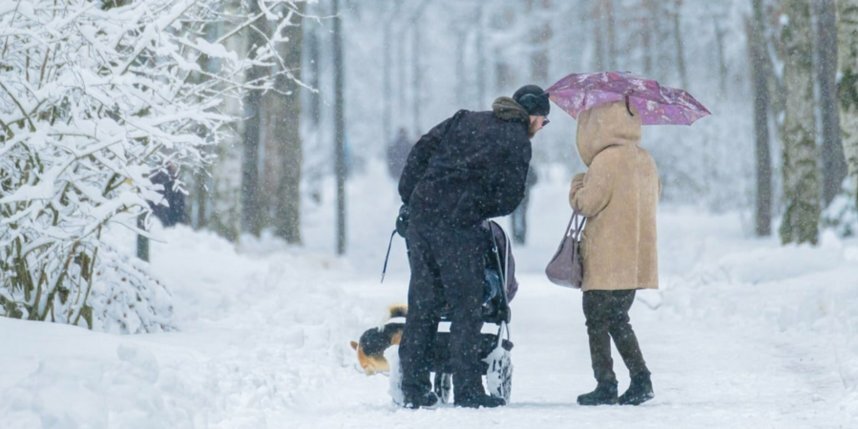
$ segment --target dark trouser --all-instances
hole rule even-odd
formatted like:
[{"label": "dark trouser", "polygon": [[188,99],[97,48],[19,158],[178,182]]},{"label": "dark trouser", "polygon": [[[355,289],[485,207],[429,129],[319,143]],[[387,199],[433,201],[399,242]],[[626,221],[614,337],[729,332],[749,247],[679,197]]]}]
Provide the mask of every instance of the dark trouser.
[{"label": "dark trouser", "polygon": [[487,241],[484,232],[479,227],[459,228],[417,225],[412,223],[406,235],[408,244],[411,273],[408,296],[408,314],[400,345],[399,353],[403,375],[402,384],[404,394],[418,396],[431,388],[429,374],[432,365],[433,347],[441,310],[446,302],[450,309],[450,362],[453,369],[454,394],[457,400],[484,394],[479,356],[480,332],[482,324],[480,303],[483,295],[484,255]]},{"label": "dark trouser", "polygon": [[592,290],[583,293],[583,307],[589,339],[592,366],[596,380],[600,383],[616,383],[616,377],[613,368],[610,342],[612,338],[629,372],[632,377],[650,373],[647,368],[634,332],[629,322],[628,312],[634,300],[636,290],[622,290],[614,291]]}]

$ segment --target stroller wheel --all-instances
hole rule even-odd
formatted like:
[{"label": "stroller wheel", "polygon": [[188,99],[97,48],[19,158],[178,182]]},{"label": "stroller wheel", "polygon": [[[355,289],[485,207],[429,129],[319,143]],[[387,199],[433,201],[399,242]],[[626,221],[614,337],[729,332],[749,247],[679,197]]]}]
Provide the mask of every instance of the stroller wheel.
[{"label": "stroller wheel", "polygon": [[492,396],[502,398],[509,404],[511,393],[511,387],[513,367],[511,360],[511,353],[499,344],[484,360],[488,365],[488,369],[486,375],[486,381],[488,393]]},{"label": "stroller wheel", "polygon": [[435,372],[433,390],[443,404],[449,403],[452,387],[452,375],[448,373]]}]

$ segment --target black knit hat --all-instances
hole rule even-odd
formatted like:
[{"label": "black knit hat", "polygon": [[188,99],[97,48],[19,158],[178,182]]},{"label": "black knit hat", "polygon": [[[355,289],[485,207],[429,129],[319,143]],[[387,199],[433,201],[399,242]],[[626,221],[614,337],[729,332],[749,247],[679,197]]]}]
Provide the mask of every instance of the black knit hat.
[{"label": "black knit hat", "polygon": [[518,89],[513,95],[513,99],[523,107],[527,111],[529,115],[540,116],[547,116],[550,111],[549,94],[543,91],[543,90],[540,86],[530,84],[532,85],[526,85]]}]

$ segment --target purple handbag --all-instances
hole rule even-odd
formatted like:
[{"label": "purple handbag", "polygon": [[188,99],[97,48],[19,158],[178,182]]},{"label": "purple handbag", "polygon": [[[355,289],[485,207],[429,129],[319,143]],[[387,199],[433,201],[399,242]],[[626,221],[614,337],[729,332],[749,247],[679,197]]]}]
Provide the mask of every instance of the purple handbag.
[{"label": "purple handbag", "polygon": [[562,286],[576,288],[581,288],[583,277],[583,267],[582,258],[580,252],[580,242],[586,218],[580,214],[577,210],[573,210],[573,213],[562,240],[557,251],[546,267],[545,272],[549,280],[553,283]]}]

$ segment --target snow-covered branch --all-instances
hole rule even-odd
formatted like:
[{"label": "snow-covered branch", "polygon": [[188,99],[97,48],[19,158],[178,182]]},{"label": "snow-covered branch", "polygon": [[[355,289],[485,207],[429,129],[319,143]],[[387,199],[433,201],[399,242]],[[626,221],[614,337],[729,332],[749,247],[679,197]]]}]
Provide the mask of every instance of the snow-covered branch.
[{"label": "snow-covered branch", "polygon": [[[146,273],[146,267],[104,243],[104,230],[112,225],[135,225],[137,216],[150,212],[149,201],[158,201],[162,185],[153,184],[151,176],[171,169],[199,169],[205,166],[212,151],[205,149],[220,142],[233,118],[221,111],[225,97],[239,100],[247,88],[270,88],[273,74],[245,83],[244,73],[252,67],[274,68],[279,61],[276,45],[289,42],[280,34],[294,14],[295,1],[259,0],[263,14],[248,18],[244,9],[230,11],[238,20],[225,15],[218,0],[150,0],[106,7],[98,0],[27,0],[2,3],[0,11],[0,189],[0,315],[113,328],[129,332],[169,329],[169,306],[163,286]],[[211,26],[221,24],[227,37],[248,30],[260,18],[276,23],[276,31],[262,36],[266,43],[246,58],[230,50],[220,39],[206,37]],[[218,59],[216,71],[202,65],[205,59]],[[128,323],[128,314],[137,314],[138,322]],[[121,313],[126,320],[107,320]],[[148,296],[157,301],[135,302]]]}]

